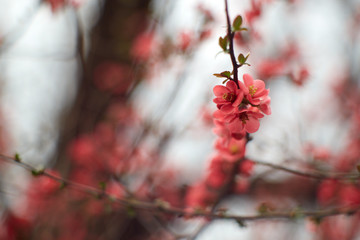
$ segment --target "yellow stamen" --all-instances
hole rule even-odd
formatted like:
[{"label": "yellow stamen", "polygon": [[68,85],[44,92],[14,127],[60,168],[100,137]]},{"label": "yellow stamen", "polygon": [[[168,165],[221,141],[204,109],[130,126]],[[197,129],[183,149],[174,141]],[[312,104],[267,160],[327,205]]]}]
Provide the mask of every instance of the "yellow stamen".
[{"label": "yellow stamen", "polygon": [[231,145],[229,148],[229,149],[231,153],[231,154],[235,154],[238,153],[239,149],[240,148],[236,145]]},{"label": "yellow stamen", "polygon": [[227,101],[230,101],[231,102],[235,100],[235,98],[234,100],[235,96],[234,93],[226,93],[224,94],[223,94],[222,98]]},{"label": "yellow stamen", "polygon": [[249,85],[249,92],[252,97],[256,92],[257,90],[258,89],[253,86],[255,85],[251,85],[250,87]]}]

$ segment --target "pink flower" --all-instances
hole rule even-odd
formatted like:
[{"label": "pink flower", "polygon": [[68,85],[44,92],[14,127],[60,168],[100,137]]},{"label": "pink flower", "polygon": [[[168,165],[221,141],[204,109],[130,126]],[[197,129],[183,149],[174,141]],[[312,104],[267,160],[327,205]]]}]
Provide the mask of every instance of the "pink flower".
[{"label": "pink flower", "polygon": [[228,172],[230,168],[226,165],[230,164],[220,156],[216,156],[210,161],[209,171],[205,181],[207,185],[213,188],[219,188],[223,186],[228,176]]},{"label": "pink flower", "polygon": [[213,133],[214,133],[220,137],[226,138],[230,138],[230,134],[231,135],[224,122],[219,120],[214,119],[214,122],[213,120],[215,127],[214,129],[213,127]]},{"label": "pink flower", "polygon": [[[238,140],[243,138],[246,134],[245,130],[239,133],[231,133],[227,126],[227,123],[224,122],[219,120],[214,120],[215,127],[213,130],[214,133],[220,137],[225,139],[229,139],[234,138]],[[221,112],[220,110],[217,111]]]},{"label": "pink flower", "polygon": [[243,175],[248,177],[249,176],[251,175],[254,167],[254,162],[250,160],[246,159],[247,160],[244,160],[240,163],[239,168],[239,173]]},{"label": "pink flower", "polygon": [[246,132],[253,133],[257,131],[260,124],[258,119],[264,116],[262,113],[269,115],[271,114],[270,104],[271,100],[269,96],[268,97],[269,90],[265,89],[265,83],[261,80],[254,80],[248,73],[243,75],[244,82],[238,82],[240,89],[234,81],[228,81],[226,86],[216,85],[213,90],[216,97],[212,100],[217,104],[218,110],[213,113],[213,117],[217,120],[214,121],[216,127],[213,132],[222,137],[227,138],[231,137],[237,139],[243,138],[246,134]]},{"label": "pink flower", "polygon": [[230,113],[236,109],[243,99],[243,92],[239,89],[237,87],[236,83],[233,81],[228,81],[226,85],[227,86],[218,85],[213,88],[213,91],[216,97],[212,100],[216,103],[218,108],[222,111],[226,113]]},{"label": "pink flower", "polygon": [[221,138],[216,141],[215,146],[219,153],[225,160],[230,161],[235,161],[244,157],[245,153],[245,149],[246,141],[243,134],[243,136],[241,139],[231,138],[232,139]]},{"label": "pink flower", "polygon": [[238,113],[230,114],[232,115],[227,116],[224,120],[228,122],[228,127],[231,134],[235,134],[242,133],[244,130],[249,133],[253,133],[257,131],[258,130],[260,125],[259,118],[262,118],[264,115],[258,112],[251,111],[252,109],[251,107],[250,109],[246,109],[242,110]]},{"label": "pink flower", "polygon": [[242,88],[246,96],[246,98],[251,104],[255,105],[259,105],[263,99],[264,99],[268,97],[269,90],[265,89],[265,83],[261,80],[253,80],[253,78],[248,74],[244,74],[243,76],[244,84],[240,83],[240,88]]},{"label": "pink flower", "polygon": [[259,108],[264,114],[269,115],[271,114],[271,110],[270,105],[271,99],[268,95],[266,98],[262,99],[259,105]]}]

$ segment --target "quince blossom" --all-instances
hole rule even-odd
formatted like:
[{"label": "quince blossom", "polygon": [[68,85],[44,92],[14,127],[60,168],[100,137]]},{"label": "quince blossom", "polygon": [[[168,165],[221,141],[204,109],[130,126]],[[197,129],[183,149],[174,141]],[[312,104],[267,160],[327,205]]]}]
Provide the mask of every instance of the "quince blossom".
[{"label": "quince blossom", "polygon": [[244,137],[246,133],[255,133],[260,127],[259,118],[263,118],[263,114],[270,115],[271,111],[270,104],[271,100],[269,96],[269,90],[265,88],[265,83],[261,80],[255,80],[248,74],[244,74],[243,77],[244,82],[238,81],[238,85],[232,80],[227,82],[226,86],[217,85],[213,89],[215,96],[214,101],[217,105],[218,110],[214,112],[213,116],[216,120],[216,128],[214,132],[221,136],[230,136],[236,139],[240,139]]},{"label": "quince blossom", "polygon": [[253,105],[259,105],[264,98],[268,97],[269,90],[265,89],[265,83],[261,80],[255,80],[248,74],[244,74],[243,76],[244,84],[241,83],[240,86],[244,92],[246,96],[246,99]]},{"label": "quince blossom", "polygon": [[262,118],[264,115],[258,112],[253,111],[246,109],[245,109],[240,112],[230,115],[227,117],[228,121],[228,125],[230,132],[235,133],[240,133],[244,130],[249,133],[253,133],[257,131],[258,130],[260,125],[259,118]]},{"label": "quince blossom", "polygon": [[218,108],[222,111],[228,113],[232,112],[241,102],[243,99],[243,93],[239,88],[238,90],[237,86],[234,81],[228,81],[226,85],[227,86],[218,85],[213,88],[214,93],[216,97],[213,99],[214,103],[216,103]]}]

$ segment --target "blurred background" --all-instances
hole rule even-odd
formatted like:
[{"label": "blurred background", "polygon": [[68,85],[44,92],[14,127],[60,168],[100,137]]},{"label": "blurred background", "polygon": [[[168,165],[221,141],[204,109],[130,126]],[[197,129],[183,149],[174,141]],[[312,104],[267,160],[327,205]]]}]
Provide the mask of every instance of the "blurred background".
[{"label": "blurred background", "polygon": [[[53,169],[54,173],[80,183],[102,188],[117,197],[132,197],[152,201],[160,198],[174,206],[187,207],[192,189],[208,175],[209,160],[215,153],[213,144],[216,138],[212,131],[212,113],[215,109],[212,88],[222,82],[212,74],[232,69],[229,55],[220,52],[218,37],[226,35],[225,7],[222,1],[202,0],[0,0],[0,140],[1,153],[11,156],[18,152],[23,161],[35,167]],[[229,0],[231,19],[241,13],[248,31],[237,34],[235,40],[237,53],[250,53],[249,65],[240,68],[240,75],[247,73],[266,82],[272,101],[272,114],[261,120],[260,130],[254,134],[246,149],[246,157],[296,169],[353,173],[360,157],[359,132],[360,31],[360,0],[251,0],[241,1]],[[32,178],[31,173],[9,164],[1,163],[1,220],[0,239],[273,239],[358,239],[359,215],[336,217],[318,226],[309,220],[287,221],[259,221],[242,228],[234,221],[174,218],[133,209],[67,189],[44,177]],[[279,210],[299,208],[314,209],[320,206],[331,206],[339,201],[335,195],[341,193],[342,186],[299,177],[256,166],[251,174],[238,176],[238,191],[230,192],[220,200],[219,207],[226,207],[233,214],[256,214],[260,204],[265,203]],[[355,202],[360,204],[358,181],[344,184],[354,187],[343,196],[354,196]],[[335,194],[321,195],[329,188]],[[329,204],[324,198],[334,199]]]}]

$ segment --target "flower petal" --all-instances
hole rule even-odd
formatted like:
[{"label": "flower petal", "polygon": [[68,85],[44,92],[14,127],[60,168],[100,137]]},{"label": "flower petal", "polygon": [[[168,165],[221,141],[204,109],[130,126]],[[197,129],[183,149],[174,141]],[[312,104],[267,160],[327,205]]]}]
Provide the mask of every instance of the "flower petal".
[{"label": "flower petal", "polygon": [[248,133],[252,133],[256,132],[259,128],[260,124],[259,120],[255,117],[251,116],[247,116],[249,117],[249,121],[248,119],[245,125],[245,129]]},{"label": "flower petal", "polygon": [[242,101],[244,96],[242,95],[244,95],[242,91],[237,91],[237,96],[235,100],[232,105],[234,107],[236,107],[240,105]]},{"label": "flower petal", "polygon": [[228,88],[227,88],[224,86],[220,85],[216,85],[213,89],[214,94],[218,97],[222,97],[223,95],[224,94],[229,92]]},{"label": "flower petal", "polygon": [[252,84],[253,86],[253,81],[254,83],[252,76],[248,74],[244,74],[243,77],[244,82],[247,87],[251,86]]},{"label": "flower petal", "polygon": [[228,114],[233,112],[235,109],[231,104],[224,104],[220,109],[221,111]]},{"label": "flower petal", "polygon": [[243,93],[243,94],[247,95],[249,93],[249,89],[245,86],[245,84],[239,81],[239,85],[240,89]]},{"label": "flower petal", "polygon": [[265,85],[264,81],[260,80],[254,80],[253,84],[256,89],[257,87],[257,91],[263,91],[261,90],[265,89]]},{"label": "flower petal", "polygon": [[225,115],[222,111],[218,110],[217,110],[213,113],[213,117],[216,119],[221,119],[222,120],[223,119]]},{"label": "flower petal", "polygon": [[218,97],[216,98],[214,98],[213,101],[214,103],[219,104],[224,104],[228,102],[222,98]]},{"label": "flower petal", "polygon": [[244,127],[244,126],[241,121],[237,118],[236,119],[228,124],[228,128],[232,135],[235,134],[239,134],[243,131]]},{"label": "flower petal", "polygon": [[237,86],[235,82],[230,80],[230,81],[227,82],[226,86],[231,92],[235,92],[237,88]]}]

